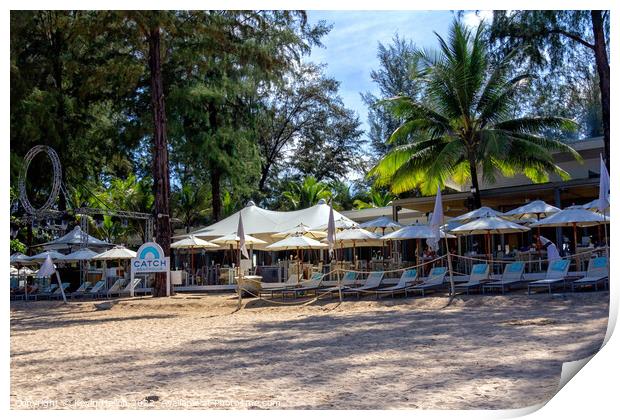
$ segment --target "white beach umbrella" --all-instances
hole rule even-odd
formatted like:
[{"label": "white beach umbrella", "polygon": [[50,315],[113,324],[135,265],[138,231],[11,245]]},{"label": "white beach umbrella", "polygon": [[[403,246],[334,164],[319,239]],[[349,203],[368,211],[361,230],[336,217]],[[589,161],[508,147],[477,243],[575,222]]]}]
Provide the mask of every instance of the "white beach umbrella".
[{"label": "white beach umbrella", "polygon": [[[428,225],[424,224],[414,225],[406,226],[394,232],[385,235],[381,237],[381,239],[388,240],[397,240],[420,239],[424,239],[433,238],[435,234],[432,228]],[[456,238],[456,236],[446,233],[442,230],[440,230],[441,238]]]},{"label": "white beach umbrella", "polygon": [[272,250],[297,250],[298,270],[298,281],[300,280],[301,272],[299,266],[304,255],[299,253],[304,249],[323,249],[329,246],[316,240],[300,234],[293,236],[289,236],[279,241],[267,246],[266,248]]},{"label": "white beach umbrella", "polygon": [[[396,231],[404,226],[390,218],[385,216],[381,216],[381,217],[362,223],[359,227],[378,234],[380,233],[383,237],[386,233],[386,231]],[[385,254],[383,254],[385,250],[385,239],[384,241],[382,249],[383,258],[385,259]]]},{"label": "white beach umbrella", "polygon": [[504,215],[520,219],[523,218],[533,218],[540,219],[541,216],[545,217],[558,212],[562,209],[548,204],[541,200],[536,200],[529,203],[504,213]]},{"label": "white beach umbrella", "polygon": [[490,216],[499,217],[504,214],[489,207],[484,206],[454,218],[452,220],[462,221],[466,222],[467,221],[473,220]]},{"label": "white beach umbrella", "polygon": [[19,274],[19,270],[15,267],[11,265],[10,268],[10,274],[11,276],[16,275],[17,275]]},{"label": "white beach umbrella", "polygon": [[121,245],[118,245],[100,254],[95,255],[91,260],[118,260],[135,258],[137,255],[137,253]]},{"label": "white beach umbrella", "polygon": [[356,261],[356,250],[357,246],[380,246],[377,242],[381,240],[380,236],[361,228],[351,228],[342,230],[335,235],[335,241],[340,244],[341,248],[349,247],[353,247],[354,264]]},{"label": "white beach umbrella", "polygon": [[479,234],[486,235],[487,239],[487,252],[490,257],[491,251],[491,245],[490,238],[492,234],[500,234],[520,232],[525,232],[530,230],[530,228],[501,218],[496,216],[487,216],[471,221],[460,226],[454,228],[449,232],[459,235],[474,235]]},{"label": "white beach umbrella", "polygon": [[606,199],[601,202],[601,199],[596,199],[580,206],[571,206],[571,208],[579,208],[594,211],[601,212],[601,213],[610,208],[609,203]]},{"label": "white beach umbrella", "polygon": [[[191,250],[196,249],[219,248],[219,246],[205,240],[198,238],[193,235],[186,238],[172,243],[170,247],[174,249],[189,249]],[[191,266],[192,274],[194,271],[194,255],[192,252],[191,257]]]},{"label": "white beach umbrella", "polygon": [[291,236],[302,235],[306,236],[310,238],[317,239],[325,238],[327,235],[326,231],[313,230],[308,226],[302,223],[293,228],[285,231],[276,233],[270,236],[277,238],[283,238]]},{"label": "white beach umbrella", "polygon": [[69,262],[84,261],[88,261],[100,254],[87,248],[84,248],[63,256],[62,260]]},{"label": "white beach umbrella", "polygon": [[402,225],[394,221],[391,218],[384,216],[377,218],[360,224],[359,227],[376,233],[380,230],[383,236],[386,230],[396,231],[402,227]]},{"label": "white beach umbrella", "polygon": [[599,225],[609,223],[611,218],[589,210],[581,209],[565,209],[546,218],[532,224],[532,227],[573,227],[574,240],[575,244],[575,252],[577,245],[577,227],[586,227]]},{"label": "white beach umbrella", "polygon": [[[235,231],[233,233],[214,239],[210,242],[217,244],[228,245],[238,245],[241,239]],[[247,234],[244,234],[245,244],[266,244],[267,242]]]},{"label": "white beach umbrella", "polygon": [[48,255],[52,260],[63,260],[64,256],[64,255],[56,251],[45,251],[43,252],[38,254],[30,257],[30,261],[37,262],[43,262],[47,259]]},{"label": "white beach umbrella", "polygon": [[[342,217],[334,220],[334,225],[336,230],[350,229],[359,227],[359,223],[353,221]],[[328,224],[324,224],[312,229],[315,230],[326,231],[328,228]]]},{"label": "white beach umbrella", "polygon": [[30,258],[26,255],[22,253],[18,252],[16,252],[10,256],[10,263],[13,264],[26,264],[33,263]]},{"label": "white beach umbrella", "polygon": [[[414,225],[406,226],[396,231],[383,236],[381,239],[386,240],[406,240],[415,239],[418,251],[416,253],[416,262],[419,266],[419,250],[421,246],[420,239],[430,239],[435,238],[436,231],[429,225],[425,224],[418,224]],[[444,232],[444,230],[440,228],[440,234],[441,238],[456,238],[456,236]]]}]

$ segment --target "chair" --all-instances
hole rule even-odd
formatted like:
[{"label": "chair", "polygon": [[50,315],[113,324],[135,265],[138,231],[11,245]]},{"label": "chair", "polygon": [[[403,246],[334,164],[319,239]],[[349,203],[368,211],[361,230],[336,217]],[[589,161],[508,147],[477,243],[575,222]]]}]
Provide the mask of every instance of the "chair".
[{"label": "chair", "polygon": [[[50,294],[49,299],[60,299],[62,296],[63,292],[64,292],[70,287],[70,283],[66,282],[68,283],[63,283],[62,282],[61,287],[56,288],[56,290]],[[66,293],[65,296],[66,298]]]},{"label": "chair", "polygon": [[122,295],[129,295],[131,294],[132,282],[133,284],[133,289],[135,290],[142,280],[141,278],[134,278],[133,281],[129,281],[125,287],[125,288],[118,292],[119,297]]},{"label": "chair", "polygon": [[344,275],[341,280],[340,285],[329,287],[322,290],[323,292],[330,293],[338,292],[341,288],[343,290],[347,288],[351,288],[356,286],[356,282],[358,273],[354,271],[347,271]]},{"label": "chair", "polygon": [[104,294],[104,290],[106,282],[105,280],[100,280],[88,291],[84,293],[83,294],[84,297],[92,297],[94,298]]},{"label": "chair", "polygon": [[91,288],[92,284],[90,281],[86,281],[77,289],[69,295],[71,298],[75,298],[81,296]]},{"label": "chair", "polygon": [[485,280],[488,281],[489,277],[489,264],[474,264],[472,267],[468,282],[457,284],[455,284],[455,292],[464,291],[468,295],[471,290],[480,289]]},{"label": "chair", "polygon": [[380,294],[390,294],[393,298],[396,293],[403,293],[407,294],[407,290],[417,278],[417,269],[404,270],[397,284],[393,286],[377,289],[375,290],[377,299]]},{"label": "chair", "polygon": [[596,292],[598,289],[598,282],[609,280],[608,261],[607,257],[597,257],[590,260],[585,277],[584,277],[571,283],[571,289],[574,293],[575,289],[587,286],[593,286]]},{"label": "chair", "polygon": [[499,289],[502,294],[507,290],[510,290],[510,288],[524,282],[523,275],[525,267],[525,262],[515,262],[507,265],[505,268],[500,280],[486,283],[482,285],[482,289],[483,295],[488,290]]},{"label": "chair", "polygon": [[289,276],[288,281],[281,283],[271,283],[261,282],[261,289],[266,290],[270,290],[285,289],[291,287],[297,286],[299,283],[297,274],[293,274]]},{"label": "chair", "polygon": [[365,282],[361,287],[348,287],[342,291],[345,295],[349,293],[355,294],[359,297],[361,293],[371,291],[380,287],[385,273],[384,271],[374,271],[370,272]]},{"label": "chair", "polygon": [[125,279],[123,278],[118,278],[113,284],[107,291],[106,294],[108,298],[112,297],[114,295],[120,295],[122,289],[125,284]]},{"label": "chair", "polygon": [[429,274],[429,276],[423,280],[421,284],[414,285],[406,291],[421,292],[423,297],[427,291],[437,290],[445,287],[444,280],[448,270],[444,267],[434,267]]},{"label": "chair", "polygon": [[312,291],[316,296],[318,292],[321,288],[321,283],[323,280],[325,275],[322,273],[315,272],[307,282],[305,286],[291,288],[280,291],[284,298],[288,293],[292,293],[295,299],[300,294]]},{"label": "chair", "polygon": [[553,286],[562,283],[564,291],[566,287],[566,278],[570,264],[570,260],[566,259],[567,260],[556,260],[550,263],[544,279],[528,283],[528,295],[531,293],[532,289],[542,288],[547,289],[550,294]]},{"label": "chair", "polygon": [[28,297],[29,299],[32,298],[36,301],[39,298],[49,298],[50,295],[55,291],[58,286],[56,283],[51,283],[51,284],[45,287],[41,290],[41,292],[34,294],[29,294]]}]

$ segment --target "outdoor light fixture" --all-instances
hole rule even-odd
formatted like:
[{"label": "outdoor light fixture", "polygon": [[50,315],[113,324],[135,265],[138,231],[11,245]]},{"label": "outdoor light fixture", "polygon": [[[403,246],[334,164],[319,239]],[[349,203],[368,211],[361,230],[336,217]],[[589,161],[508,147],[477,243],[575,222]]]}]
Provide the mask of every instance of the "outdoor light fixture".
[{"label": "outdoor light fixture", "polygon": [[477,190],[474,186],[471,186],[470,188],[470,192],[473,194],[475,194]]}]

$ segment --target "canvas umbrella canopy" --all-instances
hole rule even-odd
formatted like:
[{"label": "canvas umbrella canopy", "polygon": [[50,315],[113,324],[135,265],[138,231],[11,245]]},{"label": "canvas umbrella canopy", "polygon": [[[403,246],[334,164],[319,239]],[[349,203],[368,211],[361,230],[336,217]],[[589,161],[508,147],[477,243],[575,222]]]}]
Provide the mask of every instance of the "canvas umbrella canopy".
[{"label": "canvas umbrella canopy", "polygon": [[[357,228],[360,226],[359,223],[353,221],[349,219],[342,217],[334,220],[334,225],[336,230],[340,230]],[[324,224],[313,229],[315,230],[326,231],[328,227],[328,224]]]},{"label": "canvas umbrella canopy", "polygon": [[10,263],[13,264],[25,264],[32,263],[31,258],[26,255],[22,253],[18,252],[16,252],[10,256]]},{"label": "canvas umbrella canopy", "polygon": [[486,235],[487,241],[487,251],[490,260],[491,257],[491,248],[490,239],[492,234],[500,234],[520,232],[525,232],[530,230],[530,228],[501,218],[496,216],[487,216],[469,222],[454,228],[449,232],[459,235]]},{"label": "canvas umbrella canopy", "polygon": [[593,211],[602,212],[610,208],[609,202],[605,200],[602,201],[602,204],[600,199],[596,199],[589,202],[580,206],[574,206],[574,207]]},{"label": "canvas umbrella canopy", "polygon": [[[186,238],[172,243],[170,247],[174,249],[191,249],[189,250],[198,249],[215,248],[219,248],[219,246],[205,240],[198,238],[193,235]],[[194,255],[195,254],[191,253],[191,265],[192,275],[194,272]]]},{"label": "canvas umbrella canopy", "polygon": [[341,248],[348,247],[353,247],[353,253],[354,265],[356,262],[356,248],[358,245],[363,246],[363,245],[370,246],[377,246],[377,242],[381,240],[380,236],[361,228],[349,228],[336,233],[335,237],[335,241],[340,243]]},{"label": "canvas umbrella canopy", "polygon": [[87,248],[83,248],[67,255],[64,255],[62,259],[64,261],[71,262],[84,261],[88,261],[100,254]]},{"label": "canvas umbrella canopy", "polygon": [[30,257],[30,261],[35,262],[43,262],[47,259],[48,255],[49,255],[52,260],[62,260],[66,256],[56,251],[45,251],[43,252],[38,254]]},{"label": "canvas umbrella canopy", "polygon": [[533,218],[540,219],[541,216],[545,217],[558,212],[562,209],[548,204],[541,200],[536,200],[529,203],[504,213],[505,216],[513,217],[518,219],[525,218]]},{"label": "canvas umbrella canopy", "polygon": [[[240,252],[241,248],[240,244],[242,239],[237,235],[237,232],[233,232],[233,233],[214,239],[210,242],[217,244],[226,245],[230,245],[231,255],[234,246],[236,246],[238,251]],[[267,242],[247,234],[244,235],[245,244],[251,246],[257,244],[266,244]],[[240,264],[240,255],[238,258]]]},{"label": "canvas umbrella canopy", "polygon": [[490,216],[499,217],[504,215],[504,214],[493,209],[489,207],[484,206],[464,214],[456,217],[451,220],[453,220],[466,222],[480,218]]},{"label": "canvas umbrella canopy", "polygon": [[[386,240],[404,240],[415,239],[418,250],[420,247],[420,240],[425,239],[434,238],[435,234],[430,225],[422,224],[406,226],[396,231],[383,236],[381,239]],[[456,236],[446,233],[440,229],[440,234],[441,238],[456,238]],[[416,252],[416,264],[419,264],[419,252]]]},{"label": "canvas umbrella canopy", "polygon": [[105,248],[112,246],[113,244],[103,241],[88,234],[81,230],[80,226],[75,226],[70,232],[61,237],[46,243],[40,245],[49,250],[56,249],[64,249],[79,246],[86,242],[91,246]]},{"label": "canvas umbrella canopy", "polygon": [[303,249],[325,249],[328,245],[315,240],[301,234],[292,236],[289,236],[279,241],[267,246],[266,248],[272,250],[296,250],[298,259],[298,282],[300,281],[301,275],[300,265],[303,258],[303,254],[300,255]]},{"label": "canvas umbrella canopy", "polygon": [[19,270],[15,267],[11,265],[10,268],[10,275],[15,275],[19,274]]},{"label": "canvas umbrella canopy", "polygon": [[293,228],[280,232],[270,235],[275,238],[283,238],[291,236],[302,235],[306,236],[313,239],[319,239],[324,238],[328,235],[325,231],[317,230],[313,230],[308,226],[302,223]]},{"label": "canvas umbrella canopy", "polygon": [[[93,257],[92,260],[97,260],[104,261],[105,268],[107,268],[107,261],[115,260],[118,261],[118,266],[121,267],[121,260],[131,259],[136,257],[138,253],[120,245],[118,245],[108,250]],[[104,276],[108,277],[106,276],[104,268]]]},{"label": "canvas umbrella canopy", "polygon": [[589,210],[581,209],[565,209],[546,218],[532,224],[532,226],[541,227],[573,227],[573,232],[575,247],[575,252],[577,245],[577,227],[586,227],[599,225],[609,223],[611,218]]},{"label": "canvas umbrella canopy", "polygon": [[[390,218],[385,216],[380,217],[363,223],[358,226],[374,233],[381,233],[381,237],[385,235],[387,231],[396,231],[403,226]],[[385,240],[383,240],[382,254],[385,249]],[[385,261],[385,254],[382,255]]]}]

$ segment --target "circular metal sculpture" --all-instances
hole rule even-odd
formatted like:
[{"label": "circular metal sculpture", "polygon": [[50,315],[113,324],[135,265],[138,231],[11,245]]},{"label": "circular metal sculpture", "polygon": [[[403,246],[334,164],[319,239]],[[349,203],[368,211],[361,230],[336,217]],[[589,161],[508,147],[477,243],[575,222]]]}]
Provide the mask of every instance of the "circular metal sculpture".
[{"label": "circular metal sculpture", "polygon": [[[28,151],[24,158],[24,163],[20,174],[18,186],[19,188],[19,198],[22,205],[28,214],[32,215],[36,215],[51,208],[56,201],[61,187],[62,170],[60,160],[55,150],[48,146],[42,145],[37,145]],[[37,208],[33,206],[28,198],[26,188],[26,182],[28,170],[31,162],[36,155],[43,152],[47,154],[52,164],[53,171],[52,178],[52,187],[46,202],[41,207]]]}]

